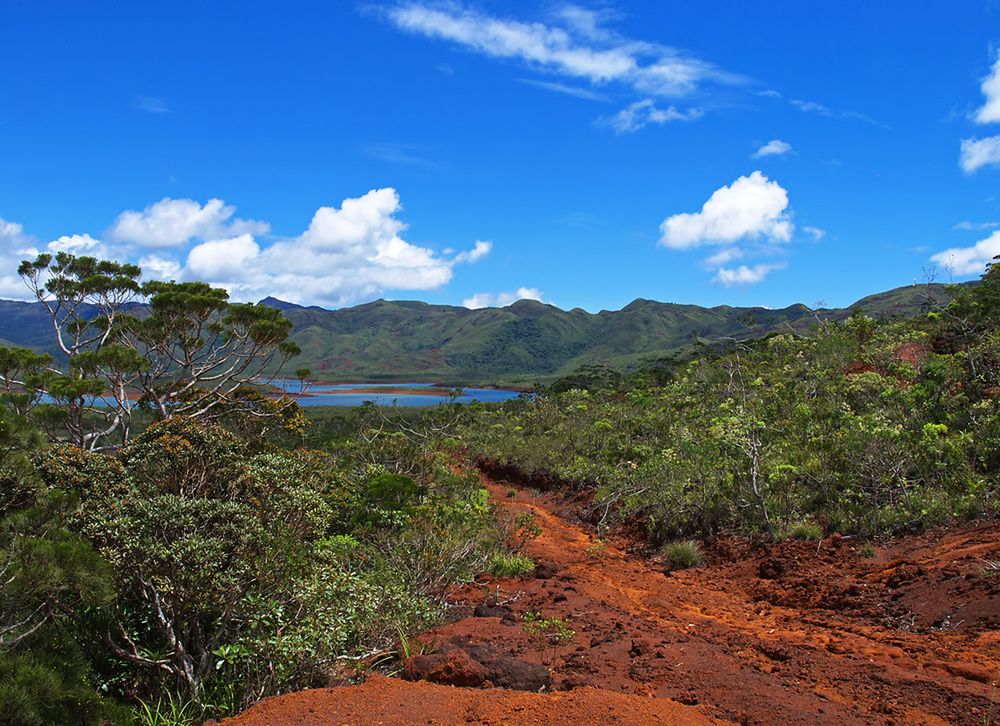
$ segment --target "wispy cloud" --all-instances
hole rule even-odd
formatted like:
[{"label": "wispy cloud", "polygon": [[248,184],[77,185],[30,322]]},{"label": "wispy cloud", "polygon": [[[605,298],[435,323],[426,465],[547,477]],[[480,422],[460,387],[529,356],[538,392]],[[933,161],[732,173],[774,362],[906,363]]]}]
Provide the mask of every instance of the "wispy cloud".
[{"label": "wispy cloud", "polygon": [[659,108],[652,99],[645,99],[633,103],[612,116],[598,119],[598,124],[610,127],[618,134],[632,133],[649,125],[661,125],[676,121],[692,121],[701,117],[704,113],[701,109],[695,108],[681,110],[672,105],[665,108]]},{"label": "wispy cloud", "polygon": [[808,234],[812,237],[814,241],[818,241],[822,239],[826,236],[826,231],[820,228],[813,226],[803,226],[803,231]]},{"label": "wispy cloud", "polygon": [[1000,52],[997,57],[989,75],[982,80],[981,89],[985,99],[984,105],[977,110],[973,119],[980,124],[1000,122]]},{"label": "wispy cloud", "polygon": [[423,153],[429,150],[423,146],[404,143],[379,142],[362,146],[363,153],[372,158],[387,162],[415,166],[429,167],[434,164]]},{"label": "wispy cloud", "polygon": [[974,222],[966,220],[955,224],[953,228],[956,230],[971,231],[979,231],[997,228],[1000,227],[1000,222]]},{"label": "wispy cloud", "polygon": [[588,88],[576,86],[570,86],[562,83],[556,82],[522,78],[517,80],[524,84],[586,100],[608,103],[611,99],[608,95]]},{"label": "wispy cloud", "polygon": [[799,110],[805,113],[809,113],[832,118],[860,121],[884,129],[890,129],[891,127],[869,115],[855,111],[834,109],[817,102],[798,99],[789,99],[788,103]]},{"label": "wispy cloud", "polygon": [[140,97],[135,100],[135,107],[140,110],[148,113],[157,114],[163,114],[170,113],[171,110],[167,103],[164,99],[156,97]]},{"label": "wispy cloud", "polygon": [[701,115],[701,111],[655,108],[652,99],[683,99],[699,93],[699,97],[718,87],[743,84],[745,79],[690,54],[668,46],[626,37],[608,25],[616,16],[610,11],[597,11],[573,5],[562,5],[542,20],[527,21],[496,16],[454,2],[440,3],[410,1],[397,3],[381,11],[390,22],[403,31],[453,43],[469,51],[493,58],[517,63],[542,73],[560,77],[564,81],[522,81],[545,89],[595,101],[608,100],[604,92],[609,90],[633,96],[647,120],[630,124],[609,124],[612,128],[634,130],[651,123],[694,118]]}]

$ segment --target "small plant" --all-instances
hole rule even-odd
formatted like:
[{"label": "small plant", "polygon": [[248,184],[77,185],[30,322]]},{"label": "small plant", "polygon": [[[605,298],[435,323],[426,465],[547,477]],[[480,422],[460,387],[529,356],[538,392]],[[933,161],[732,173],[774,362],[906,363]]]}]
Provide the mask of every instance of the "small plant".
[{"label": "small plant", "polygon": [[140,701],[140,704],[136,710],[136,722],[142,726],[193,726],[201,721],[201,710],[194,701],[183,700],[180,696],[171,693],[165,698],[161,698],[154,704]]},{"label": "small plant", "polygon": [[869,542],[865,542],[861,547],[859,551],[860,556],[867,558],[873,558],[876,556],[877,552],[876,548],[873,543]]},{"label": "small plant", "polygon": [[602,559],[606,553],[607,548],[607,544],[603,539],[597,538],[585,550],[587,556],[591,559]]},{"label": "small plant", "polygon": [[571,641],[576,633],[565,620],[558,618],[544,618],[540,613],[533,611],[527,611],[522,615],[523,629],[542,654],[543,662],[547,665],[551,664],[559,647]]},{"label": "small plant", "polygon": [[788,537],[792,539],[814,541],[818,541],[822,539],[824,534],[823,529],[819,524],[812,522],[801,522],[792,526],[788,531]]},{"label": "small plant", "polygon": [[1000,576],[1000,561],[996,561],[987,559],[981,559],[982,565],[983,563],[982,576],[985,577]]},{"label": "small plant", "polygon": [[488,565],[488,570],[492,575],[502,578],[520,577],[532,571],[536,566],[534,561],[528,556],[521,554],[506,552],[499,552],[492,556]]},{"label": "small plant", "polygon": [[684,569],[699,566],[704,562],[704,555],[699,543],[689,540],[687,541],[677,541],[666,544],[660,552],[673,568],[678,569]]},{"label": "small plant", "polygon": [[506,490],[506,497],[509,498],[515,498],[517,495],[517,490],[512,488]]}]

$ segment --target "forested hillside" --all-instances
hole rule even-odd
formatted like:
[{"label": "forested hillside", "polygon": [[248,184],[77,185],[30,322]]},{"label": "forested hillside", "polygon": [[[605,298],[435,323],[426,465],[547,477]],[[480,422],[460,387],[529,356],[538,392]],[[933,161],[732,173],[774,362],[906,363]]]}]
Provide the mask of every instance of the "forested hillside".
[{"label": "forested hillside", "polygon": [[[726,340],[760,337],[783,330],[803,331],[818,318],[840,320],[859,309],[875,318],[891,320],[916,315],[950,296],[943,284],[907,286],[867,297],[846,308],[814,310],[802,304],[779,309],[720,306],[711,308],[638,299],[621,310],[590,313],[578,308],[567,311],[539,302],[523,300],[504,308],[470,309],[408,301],[379,301],[337,310],[297,306],[268,297],[260,303],[280,308],[294,326],[290,339],[303,350],[296,363],[311,368],[317,377],[344,380],[419,380],[461,383],[510,383],[531,384],[568,374],[583,365],[602,364],[625,369],[670,354],[683,354],[702,344],[714,345]],[[16,344],[51,352],[51,322],[37,304],[0,301],[0,313],[6,320],[2,337]]]}]

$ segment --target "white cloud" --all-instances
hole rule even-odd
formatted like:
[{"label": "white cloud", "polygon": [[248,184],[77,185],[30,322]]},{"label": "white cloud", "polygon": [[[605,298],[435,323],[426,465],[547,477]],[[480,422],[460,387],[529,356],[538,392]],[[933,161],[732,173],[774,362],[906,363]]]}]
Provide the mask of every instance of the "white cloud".
[{"label": "white cloud", "polygon": [[818,241],[822,239],[826,236],[826,231],[820,228],[813,226],[803,226],[803,231],[807,233],[813,237],[814,241]]},{"label": "white cloud", "polygon": [[666,108],[658,108],[652,99],[645,99],[631,104],[614,115],[610,117],[600,119],[600,123],[609,127],[619,134],[634,132],[650,124],[662,125],[674,121],[691,121],[700,118],[703,114],[702,110],[695,108],[681,111],[672,105]]},{"label": "white cloud", "polygon": [[17,268],[22,260],[34,257],[38,253],[33,247],[35,241],[25,234],[22,225],[0,218],[0,298],[24,300],[29,299],[29,293],[24,283],[17,274]]},{"label": "white cloud", "polygon": [[109,239],[122,243],[130,243],[149,248],[174,247],[184,245],[195,239],[206,240],[240,235],[244,233],[257,234],[267,233],[270,229],[268,224],[264,222],[234,218],[235,206],[226,205],[221,199],[211,199],[203,205],[192,199],[174,199],[166,197],[140,211],[128,210],[120,214],[106,235]]},{"label": "white cloud", "polygon": [[705,259],[706,265],[711,268],[716,268],[738,259],[742,259],[745,254],[743,250],[737,247],[730,247],[722,249]]},{"label": "white cloud", "polygon": [[488,241],[477,240],[472,250],[462,252],[454,257],[454,263],[473,263],[477,261],[490,253],[492,249],[492,243]]},{"label": "white cloud", "polygon": [[820,115],[829,116],[833,115],[833,111],[827,107],[816,102],[800,100],[801,99],[790,99],[789,103],[800,110],[807,113],[815,113]]},{"label": "white cloud", "polygon": [[982,124],[1000,122],[1000,54],[998,54],[997,59],[992,67],[991,73],[982,81],[981,89],[985,99],[984,105],[977,110],[974,116],[976,122]]},{"label": "white cloud", "polygon": [[401,236],[407,226],[397,217],[401,204],[395,188],[374,189],[360,197],[344,199],[339,208],[323,206],[315,213],[309,226],[300,236],[280,241],[263,249],[250,234],[204,242],[191,249],[183,275],[187,279],[201,279],[226,287],[237,300],[256,300],[271,295],[290,302],[344,305],[371,298],[387,290],[422,290],[438,288],[451,280],[454,265],[479,260],[491,250],[491,243],[479,241],[473,248],[450,259],[440,256],[430,249],[408,243]]},{"label": "white cloud", "polygon": [[773,139],[760,147],[752,156],[755,158],[761,158],[769,156],[781,156],[789,153],[793,150],[790,144],[779,139]]},{"label": "white cloud", "polygon": [[145,276],[161,280],[175,280],[179,277],[182,270],[180,263],[175,259],[158,255],[147,255],[139,259],[138,263]]},{"label": "white cloud", "polygon": [[[519,62],[538,71],[598,87],[613,86],[639,97],[680,98],[702,91],[709,85],[731,85],[745,82],[742,77],[721,70],[709,63],[671,47],[626,37],[606,26],[615,13],[592,10],[572,5],[563,5],[551,14],[549,23],[529,22],[494,16],[464,6],[456,2],[444,3],[401,1],[383,12],[394,25],[404,31],[454,43],[466,49],[489,57]],[[592,100],[606,100],[603,94],[558,82],[526,81],[547,89]],[[650,109],[641,115],[648,120],[626,130],[633,130],[649,123],[666,123],[675,114],[685,114],[685,119],[696,118],[702,114],[671,109]]]},{"label": "white cloud", "polygon": [[402,30],[456,43],[476,52],[492,57],[518,60],[539,69],[599,84],[620,82],[645,95],[679,96],[693,93],[703,81],[735,82],[737,77],[719,71],[710,64],[669,47],[625,38],[603,27],[599,13],[571,6],[564,7],[558,18],[562,23],[549,25],[539,22],[524,22],[487,15],[455,4],[435,5],[406,2],[387,9],[387,18]]},{"label": "white cloud", "polygon": [[531,300],[544,302],[543,293],[537,288],[520,287],[516,291],[493,293],[477,293],[463,301],[463,306],[470,309],[477,309],[487,307],[506,307],[520,300]]},{"label": "white cloud", "polygon": [[970,138],[961,140],[960,165],[965,173],[970,174],[984,166],[995,166],[1000,165],[1000,135],[980,139]]},{"label": "white cloud", "polygon": [[850,110],[841,110],[833,109],[820,103],[798,99],[789,99],[788,103],[794,107],[805,113],[810,113],[822,116],[850,120],[862,121],[869,124],[885,129],[889,129],[889,126],[866,114]]},{"label": "white cloud", "polygon": [[783,264],[759,264],[751,266],[742,265],[734,269],[722,267],[717,272],[714,281],[726,286],[754,284],[761,282],[772,271],[785,268]]},{"label": "white cloud", "polygon": [[53,253],[60,252],[66,252],[78,256],[86,256],[106,258],[107,255],[102,243],[88,234],[62,235],[47,245],[48,250]]},{"label": "white cloud", "polygon": [[[215,199],[203,205],[191,200],[163,200],[139,212],[124,212],[113,226],[119,241],[113,247],[87,234],[62,236],[47,245],[49,252],[59,250],[125,261],[137,261],[148,279],[202,280],[226,288],[236,301],[256,301],[271,295],[295,303],[341,306],[371,299],[389,290],[425,290],[440,287],[451,280],[455,265],[477,262],[490,253],[493,244],[480,240],[463,252],[442,254],[430,248],[409,243],[402,237],[407,226],[398,216],[402,208],[396,189],[382,188],[343,201],[339,207],[320,207],[303,233],[268,244],[255,237],[253,229],[270,229],[265,223],[233,219],[234,209]],[[20,261],[47,247],[24,233],[20,225],[0,220],[0,297],[26,299],[26,290],[15,272]]]},{"label": "white cloud", "polygon": [[249,233],[232,238],[208,241],[195,246],[188,254],[186,267],[189,277],[201,280],[240,280],[247,268],[260,254],[260,247]]},{"label": "white cloud", "polygon": [[979,223],[966,220],[955,224],[953,228],[957,230],[970,231],[978,231],[997,228],[1000,227],[1000,222],[979,222]]},{"label": "white cloud", "polygon": [[730,244],[739,240],[766,238],[771,241],[782,242],[791,240],[793,225],[786,211],[789,203],[787,191],[758,170],[747,176],[740,177],[730,185],[716,190],[698,213],[683,213],[668,217],[660,226],[661,233],[660,244],[675,249],[693,248],[706,244]]},{"label": "white cloud", "polygon": [[996,230],[988,237],[971,246],[951,248],[931,256],[932,261],[950,270],[953,274],[961,276],[974,275],[980,275],[985,271],[986,265],[992,262],[994,257],[1000,254],[1000,230]]},{"label": "white cloud", "polygon": [[528,85],[586,100],[601,102],[609,102],[610,98],[605,94],[599,92],[585,87],[573,86],[557,82],[537,80],[535,79],[518,79],[519,82]]},{"label": "white cloud", "polygon": [[148,97],[142,97],[137,99],[135,104],[137,109],[154,114],[163,114],[170,113],[170,109],[167,103],[164,99],[156,97]]}]

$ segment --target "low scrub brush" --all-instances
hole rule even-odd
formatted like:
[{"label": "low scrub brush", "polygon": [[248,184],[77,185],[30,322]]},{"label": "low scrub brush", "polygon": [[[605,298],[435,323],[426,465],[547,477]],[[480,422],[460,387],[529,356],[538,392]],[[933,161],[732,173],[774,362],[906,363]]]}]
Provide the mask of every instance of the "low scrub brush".
[{"label": "low scrub brush", "polygon": [[665,544],[660,552],[674,569],[686,569],[692,567],[700,566],[704,560],[704,554],[699,544],[694,541],[678,541]]}]

